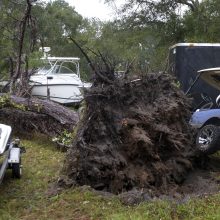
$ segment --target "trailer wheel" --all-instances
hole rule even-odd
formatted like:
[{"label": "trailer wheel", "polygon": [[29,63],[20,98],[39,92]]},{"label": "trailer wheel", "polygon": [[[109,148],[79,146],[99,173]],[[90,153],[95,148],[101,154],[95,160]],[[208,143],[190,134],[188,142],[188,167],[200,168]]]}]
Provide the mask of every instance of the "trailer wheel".
[{"label": "trailer wheel", "polygon": [[219,150],[220,148],[220,129],[218,126],[210,124],[208,124],[201,128],[198,132],[196,140],[196,145],[198,149],[202,152],[206,154],[212,154]]},{"label": "trailer wheel", "polygon": [[12,175],[15,179],[16,178],[20,179],[22,174],[22,170],[21,163],[15,163],[13,164],[12,165]]}]

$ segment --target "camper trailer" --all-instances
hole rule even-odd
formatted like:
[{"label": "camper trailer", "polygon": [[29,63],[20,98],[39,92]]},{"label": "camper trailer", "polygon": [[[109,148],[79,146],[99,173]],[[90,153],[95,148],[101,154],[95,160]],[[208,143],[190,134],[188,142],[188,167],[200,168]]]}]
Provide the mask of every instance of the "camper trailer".
[{"label": "camper trailer", "polygon": [[207,69],[211,68],[220,67],[220,44],[214,43],[213,44],[209,43],[180,43],[172,46],[169,51],[169,72],[175,75],[180,84],[181,89],[187,94],[193,97],[193,103],[194,107],[201,107],[200,104],[203,103],[204,96],[209,99],[215,102],[216,97],[220,94],[220,90],[217,89],[203,80],[200,76],[199,70]]}]

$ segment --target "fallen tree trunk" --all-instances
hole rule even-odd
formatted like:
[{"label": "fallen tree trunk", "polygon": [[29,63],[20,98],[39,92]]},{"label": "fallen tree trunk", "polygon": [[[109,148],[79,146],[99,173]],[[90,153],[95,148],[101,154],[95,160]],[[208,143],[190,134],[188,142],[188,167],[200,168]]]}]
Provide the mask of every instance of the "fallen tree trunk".
[{"label": "fallen tree trunk", "polygon": [[0,122],[7,124],[12,126],[13,130],[21,132],[26,132],[37,131],[46,134],[50,136],[59,135],[65,130],[71,132],[77,123],[79,119],[78,115],[75,111],[48,100],[43,100],[35,98],[25,98],[14,96],[10,96],[6,94],[0,94]]}]

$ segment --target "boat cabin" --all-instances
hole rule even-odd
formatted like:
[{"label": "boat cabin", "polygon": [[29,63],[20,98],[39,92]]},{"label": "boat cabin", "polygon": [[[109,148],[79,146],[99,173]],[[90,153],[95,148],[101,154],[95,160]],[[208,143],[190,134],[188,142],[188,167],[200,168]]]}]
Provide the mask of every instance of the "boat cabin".
[{"label": "boat cabin", "polygon": [[63,74],[76,74],[80,79],[79,61],[81,59],[74,57],[48,57],[40,59],[44,62],[45,65],[41,68],[40,67],[36,74],[39,75],[44,75]]}]

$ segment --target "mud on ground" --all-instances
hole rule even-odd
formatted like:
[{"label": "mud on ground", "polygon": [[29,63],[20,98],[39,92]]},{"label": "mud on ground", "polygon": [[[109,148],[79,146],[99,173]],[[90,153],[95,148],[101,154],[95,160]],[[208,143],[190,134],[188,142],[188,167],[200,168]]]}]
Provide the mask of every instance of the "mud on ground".
[{"label": "mud on ground", "polygon": [[220,184],[219,186],[220,180],[220,158],[218,154],[217,154],[207,157],[203,158],[204,162],[202,166],[196,167],[189,173],[186,179],[183,184],[179,187],[179,193],[183,194],[188,194],[192,196],[200,196],[208,194],[212,194],[218,192],[220,189]]},{"label": "mud on ground", "polygon": [[131,205],[138,204],[144,201],[152,201],[160,199],[165,200],[172,201],[176,203],[184,203],[188,201],[192,198],[201,198],[212,195],[220,191],[220,159],[219,155],[214,155],[204,158],[205,161],[202,167],[197,167],[189,172],[185,180],[182,184],[173,185],[169,187],[169,189],[166,193],[162,194],[155,194],[148,190],[144,189],[140,190],[134,189],[131,191],[120,194],[118,196],[122,203],[126,205]]}]

